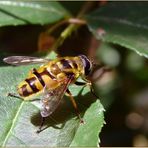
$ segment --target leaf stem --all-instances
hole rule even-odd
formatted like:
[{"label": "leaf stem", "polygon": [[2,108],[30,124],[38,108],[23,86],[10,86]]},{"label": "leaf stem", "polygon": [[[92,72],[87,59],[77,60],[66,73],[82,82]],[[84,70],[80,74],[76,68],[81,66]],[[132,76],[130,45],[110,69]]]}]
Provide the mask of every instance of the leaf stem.
[{"label": "leaf stem", "polygon": [[83,15],[87,13],[94,5],[94,1],[88,1],[82,6],[81,10],[77,16],[77,18],[79,18],[83,17]]},{"label": "leaf stem", "polygon": [[66,38],[72,34],[72,32],[74,32],[78,27],[78,25],[72,24],[70,24],[60,35],[58,39],[57,39],[55,43],[50,49],[51,50],[55,50],[53,51],[57,50],[60,45],[62,45],[62,44]]},{"label": "leaf stem", "polygon": [[[77,16],[76,18],[71,18],[67,20],[63,20],[63,21],[59,23],[55,26],[49,31],[48,32],[50,33],[58,27],[66,23],[70,23],[63,31],[60,35],[59,37],[54,44],[50,49],[50,51],[55,50],[53,51],[57,50],[60,45],[62,45],[62,44],[66,38],[67,38],[82,25],[85,25],[87,22],[85,20],[81,19],[86,12],[93,6],[94,2],[88,2],[90,1],[86,2],[82,7],[81,10]],[[49,55],[50,54],[46,55],[49,56]]]}]

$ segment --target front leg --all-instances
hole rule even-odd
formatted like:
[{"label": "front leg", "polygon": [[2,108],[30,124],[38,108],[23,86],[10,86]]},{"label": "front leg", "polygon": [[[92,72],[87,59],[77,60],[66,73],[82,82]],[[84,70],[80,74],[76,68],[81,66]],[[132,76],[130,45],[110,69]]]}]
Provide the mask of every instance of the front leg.
[{"label": "front leg", "polygon": [[79,86],[84,86],[88,84],[85,82],[81,82],[75,81],[77,82],[73,83]]},{"label": "front leg", "polygon": [[91,93],[97,98],[99,98],[95,93],[94,89],[90,80],[84,79],[85,82],[81,82],[75,81],[77,82],[73,83],[79,86],[87,86],[87,84],[90,88]]}]

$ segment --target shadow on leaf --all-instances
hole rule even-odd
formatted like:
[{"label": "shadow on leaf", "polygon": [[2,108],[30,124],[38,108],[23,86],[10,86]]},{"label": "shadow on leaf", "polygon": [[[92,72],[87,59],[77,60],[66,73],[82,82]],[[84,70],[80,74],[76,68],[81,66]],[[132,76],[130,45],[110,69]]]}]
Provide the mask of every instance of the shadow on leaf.
[{"label": "shadow on leaf", "polygon": [[[51,115],[45,119],[44,127],[43,127],[42,131],[50,127],[52,127],[56,129],[62,129],[67,121],[72,119],[72,118],[76,117],[75,121],[76,120],[79,120],[74,109],[70,100],[67,96],[64,96],[64,97],[61,102],[57,109]],[[85,111],[89,108],[92,103],[96,101],[96,98],[90,93],[86,93],[88,94],[82,95],[82,94],[84,87],[83,87],[79,93],[78,96],[75,97],[76,102],[82,118],[83,118]],[[36,126],[40,126],[41,122],[41,116],[39,111],[38,113],[33,115],[31,118],[31,123]],[[59,125],[58,124],[62,124],[59,128]]]}]

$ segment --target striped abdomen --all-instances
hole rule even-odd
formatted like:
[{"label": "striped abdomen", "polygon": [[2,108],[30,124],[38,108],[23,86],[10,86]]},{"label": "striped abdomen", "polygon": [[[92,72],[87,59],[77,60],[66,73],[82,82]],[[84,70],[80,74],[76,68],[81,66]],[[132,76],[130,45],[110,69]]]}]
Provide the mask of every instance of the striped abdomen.
[{"label": "striped abdomen", "polygon": [[49,86],[49,82],[53,84],[50,84],[52,88],[52,85],[55,85],[56,87],[57,80],[56,82],[55,77],[54,79],[47,70],[46,68],[44,69],[40,69],[36,70],[34,69],[28,77],[29,78],[26,78],[23,82],[22,81],[18,87],[18,92],[20,96],[24,97],[28,97],[34,94],[38,93],[44,89],[42,88],[46,87],[44,86],[48,84]]},{"label": "striped abdomen", "polygon": [[[22,82],[20,84],[18,87],[18,91],[19,95],[25,98],[26,97],[28,97],[34,94],[36,94],[42,91],[45,86],[47,87],[45,88],[52,90],[59,86],[62,79],[63,80],[64,80],[68,74],[74,74],[76,79],[80,74],[80,67],[74,59],[72,58],[64,57],[66,58],[60,58],[52,61],[36,70],[37,69],[33,69],[33,70],[26,79]],[[79,60],[80,62],[80,60],[77,56],[77,60]]]}]

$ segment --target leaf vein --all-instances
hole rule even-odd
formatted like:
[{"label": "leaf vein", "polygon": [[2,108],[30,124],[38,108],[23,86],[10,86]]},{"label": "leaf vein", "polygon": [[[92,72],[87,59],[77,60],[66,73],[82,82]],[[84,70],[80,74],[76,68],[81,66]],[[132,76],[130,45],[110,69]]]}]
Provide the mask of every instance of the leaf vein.
[{"label": "leaf vein", "polygon": [[12,129],[14,128],[15,124],[15,123],[22,108],[24,104],[24,101],[22,101],[18,109],[17,110],[13,120],[12,121],[11,127],[9,129],[6,136],[2,145],[2,147],[5,146],[11,133],[12,133]]}]

